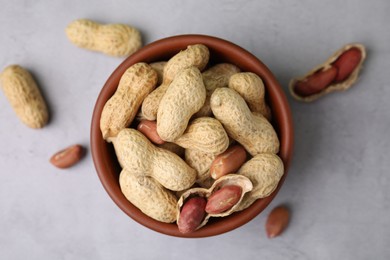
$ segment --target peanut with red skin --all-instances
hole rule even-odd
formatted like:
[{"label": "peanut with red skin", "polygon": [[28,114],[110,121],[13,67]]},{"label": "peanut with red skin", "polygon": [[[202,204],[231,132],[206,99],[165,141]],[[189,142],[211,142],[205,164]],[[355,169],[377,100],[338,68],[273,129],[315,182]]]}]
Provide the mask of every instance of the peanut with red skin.
[{"label": "peanut with red skin", "polygon": [[210,174],[213,179],[217,179],[227,174],[236,172],[246,160],[246,156],[247,157],[245,148],[240,145],[236,145],[229,148],[224,152],[216,157],[210,167]]},{"label": "peanut with red skin", "polygon": [[337,68],[338,72],[336,78],[333,80],[336,82],[341,82],[348,78],[350,74],[354,71],[360,62],[362,57],[362,55],[361,51],[357,48],[350,48],[350,49],[346,51],[341,55],[338,58],[332,65]]},{"label": "peanut with red skin", "polygon": [[240,186],[234,185],[227,185],[212,194],[208,199],[205,211],[210,214],[216,214],[221,213],[228,210],[234,206],[240,199],[242,193],[242,189]]},{"label": "peanut with red skin", "polygon": [[188,199],[184,204],[180,213],[180,217],[177,224],[178,224],[179,231],[182,233],[190,233],[195,231],[199,226],[204,218],[206,214],[205,208],[207,203],[206,199],[202,197],[195,197]]},{"label": "peanut with red skin", "polygon": [[138,132],[139,131],[143,134],[151,141],[156,144],[164,144],[165,142],[165,141],[161,139],[157,132],[157,125],[156,121],[142,120],[141,121],[138,125],[137,128]]},{"label": "peanut with red skin", "polygon": [[285,229],[287,226],[289,222],[290,217],[290,213],[288,209],[286,207],[282,206],[278,206],[271,211],[267,219],[265,226],[266,231],[268,238],[273,238],[280,235]]},{"label": "peanut with red skin", "polygon": [[330,68],[316,72],[316,73],[311,75],[307,78],[301,81],[298,81],[295,86],[295,92],[299,95],[303,97],[309,96],[318,93],[322,90],[330,85],[335,79],[337,75],[337,68],[332,66]]},{"label": "peanut with red skin", "polygon": [[85,149],[80,145],[73,145],[71,146],[66,148],[56,153],[50,158],[50,162],[55,166],[62,169],[68,168],[72,166],[82,159],[81,158],[85,155]]}]

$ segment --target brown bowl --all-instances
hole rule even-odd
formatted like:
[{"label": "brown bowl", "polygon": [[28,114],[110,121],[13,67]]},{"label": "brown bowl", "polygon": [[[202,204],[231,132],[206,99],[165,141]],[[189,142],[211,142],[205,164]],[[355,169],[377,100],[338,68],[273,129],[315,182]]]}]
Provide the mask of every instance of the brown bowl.
[{"label": "brown bowl", "polygon": [[[129,57],[111,74],[100,93],[96,102],[92,118],[91,131],[91,148],[93,160],[99,177],[104,187],[111,198],[126,214],[139,223],[151,229],[164,234],[180,237],[204,237],[218,235],[242,226],[262,212],[273,199],[283,183],[291,160],[293,147],[293,126],[290,108],[284,93],[271,71],[256,57],[242,48],[228,41],[206,35],[180,35],[159,40],[148,45]],[[207,225],[193,233],[187,234],[179,233],[176,223],[168,224],[157,221],[147,216],[129,202],[121,192],[119,181],[120,168],[112,145],[106,142],[102,137],[99,124],[102,110],[105,103],[114,93],[117,88],[119,80],[127,68],[138,62],[154,62],[168,59],[188,46],[196,43],[202,43],[210,49],[210,63],[226,62],[234,64],[242,70],[255,73],[263,79],[266,87],[266,97],[273,114],[273,124],[278,134],[281,145],[279,155],[284,162],[285,173],[276,190],[268,197],[258,200],[248,208],[240,212],[235,213],[227,217],[210,220]]]}]

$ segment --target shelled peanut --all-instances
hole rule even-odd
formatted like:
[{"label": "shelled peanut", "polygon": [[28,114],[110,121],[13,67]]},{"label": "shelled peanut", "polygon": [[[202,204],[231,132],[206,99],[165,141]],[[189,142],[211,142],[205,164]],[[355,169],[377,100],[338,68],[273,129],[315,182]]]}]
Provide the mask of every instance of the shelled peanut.
[{"label": "shelled peanut", "polygon": [[336,52],[325,62],[312,70],[302,77],[291,80],[289,87],[291,95],[296,99],[300,101],[309,102],[313,101],[325,95],[335,91],[343,91],[348,89],[356,82],[363,63],[366,57],[366,51],[364,46],[360,44],[347,44]]},{"label": "shelled peanut", "polygon": [[[142,95],[136,92],[134,84],[129,84],[125,91],[121,83],[114,95],[107,103],[102,114],[101,127],[103,135],[108,142],[112,142],[120,165],[126,174],[122,173],[130,190],[123,186],[126,198],[147,215],[157,220],[162,218],[154,211],[155,207],[160,209],[162,214],[171,216],[171,207],[160,208],[160,201],[165,204],[173,190],[179,198],[176,211],[176,218],[167,222],[177,221],[179,230],[184,233],[193,232],[205,225],[210,217],[224,217],[247,207],[258,198],[269,195],[276,187],[284,171],[274,161],[279,150],[279,142],[277,134],[268,120],[271,116],[270,110],[265,101],[265,88],[261,78],[252,73],[242,72],[235,65],[226,63],[214,64],[207,68],[210,52],[204,44],[195,44],[178,53],[166,62],[153,63],[145,67],[143,73],[136,73],[137,90],[142,88]],[[137,182],[141,179],[153,183],[157,190],[160,198],[146,199],[140,193],[147,193]],[[265,153],[273,158],[260,160],[263,165],[253,163],[253,159]],[[170,151],[172,146],[185,150],[184,155],[179,151],[174,153]],[[258,168],[253,172],[247,171],[247,165],[253,165]],[[144,200],[152,205],[141,205],[140,200]],[[128,82],[129,75],[124,74],[124,81]],[[153,89],[157,82],[161,82],[157,89]],[[145,74],[153,79],[146,81]],[[137,193],[133,198],[132,192]]]}]

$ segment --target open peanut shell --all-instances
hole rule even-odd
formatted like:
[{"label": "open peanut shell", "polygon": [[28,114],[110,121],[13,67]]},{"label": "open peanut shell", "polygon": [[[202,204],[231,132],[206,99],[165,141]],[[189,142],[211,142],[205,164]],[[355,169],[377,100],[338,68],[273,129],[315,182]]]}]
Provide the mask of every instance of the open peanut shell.
[{"label": "open peanut shell", "polygon": [[215,181],[213,185],[209,189],[201,188],[192,188],[183,193],[179,199],[177,205],[177,222],[179,222],[181,210],[184,204],[189,198],[197,196],[207,198],[216,191],[222,188],[227,185],[237,185],[242,188],[242,192],[241,196],[239,200],[233,207],[226,211],[218,214],[206,214],[203,220],[197,228],[198,229],[206,225],[210,217],[222,217],[227,216],[235,212],[242,200],[246,193],[250,192],[253,187],[252,182],[246,177],[241,175],[233,174],[229,174],[222,177]]},{"label": "open peanut shell", "polygon": [[[344,46],[335,52],[328,60],[314,68],[306,74],[304,76],[292,79],[289,84],[289,90],[291,94],[296,100],[304,102],[310,102],[314,101],[323,96],[336,91],[344,91],[348,89],[355,83],[357,79],[363,63],[366,57],[366,51],[365,47],[361,44],[357,43],[352,43]],[[323,70],[322,69],[330,67],[340,56],[342,54],[352,48],[358,48],[361,52],[361,59],[359,63],[349,76],[341,82],[336,83],[332,83],[328,86],[319,92],[315,94],[305,97],[301,96],[295,92],[294,88],[297,82],[305,79],[319,71]]]}]

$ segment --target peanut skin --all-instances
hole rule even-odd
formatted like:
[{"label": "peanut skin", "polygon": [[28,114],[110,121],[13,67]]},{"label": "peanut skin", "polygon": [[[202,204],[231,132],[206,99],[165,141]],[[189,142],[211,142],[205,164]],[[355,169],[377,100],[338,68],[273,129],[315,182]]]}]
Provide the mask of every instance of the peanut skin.
[{"label": "peanut skin", "polygon": [[201,197],[195,197],[188,199],[184,204],[181,210],[179,220],[177,224],[180,232],[185,234],[186,233],[190,233],[195,231],[199,226],[204,218],[206,214],[205,208],[207,202],[205,198]]},{"label": "peanut skin", "polygon": [[246,160],[247,155],[246,154],[246,150],[240,145],[234,145],[221,154],[218,155],[212,163],[210,167],[210,174],[213,179],[217,179],[227,174],[236,172]]},{"label": "peanut skin", "polygon": [[190,67],[181,71],[172,82],[161,100],[158,110],[157,117],[157,132],[162,139],[166,141],[173,142],[183,134],[186,129],[191,116],[199,110],[203,106],[206,97],[206,93],[201,74],[198,68],[194,67]]},{"label": "peanut skin", "polygon": [[196,171],[190,167],[177,155],[167,150],[156,147],[142,134],[138,131],[130,128],[122,129],[114,140],[113,138],[113,143],[118,160],[122,167],[132,172],[152,177],[155,179],[166,188],[174,191],[178,191],[186,189],[190,187],[194,184],[196,176]]},{"label": "peanut skin", "polygon": [[157,80],[157,74],[147,63],[136,63],[127,69],[121,78],[117,89],[115,93],[106,103],[102,111],[100,122],[100,126],[103,138],[108,141],[119,133],[119,131],[130,125],[135,117],[140,106],[143,100],[155,87]]},{"label": "peanut skin", "polygon": [[242,188],[240,186],[232,185],[227,185],[216,191],[209,197],[205,209],[208,214],[218,214],[228,210],[231,208],[240,200],[242,192]]},{"label": "peanut skin", "polygon": [[135,206],[140,209],[143,213],[156,220],[167,223],[171,223],[176,221],[176,208],[177,200],[173,193],[167,190],[153,178],[142,175],[138,175],[124,168],[120,174],[119,182],[122,192],[127,199]]},{"label": "peanut skin", "polygon": [[258,115],[252,114],[244,99],[235,91],[229,88],[220,88],[215,90],[211,98],[211,107],[214,115],[223,125],[226,131],[230,137],[237,141],[253,156],[257,154],[267,152],[276,154],[279,150],[279,142],[278,137],[272,125],[268,121],[267,119],[260,114]]},{"label": "peanut skin", "polygon": [[79,47],[104,53],[108,55],[120,57],[130,55],[142,47],[142,41],[140,32],[134,28],[130,26],[122,24],[109,24],[103,25],[87,19],[79,19],[70,23],[65,30],[68,38],[72,43]]},{"label": "peanut skin", "polygon": [[43,127],[48,123],[49,115],[46,103],[38,87],[31,74],[25,69],[18,65],[10,65],[4,69],[0,76],[0,80],[3,92],[11,105],[18,118],[26,125],[31,128],[37,129]]}]

